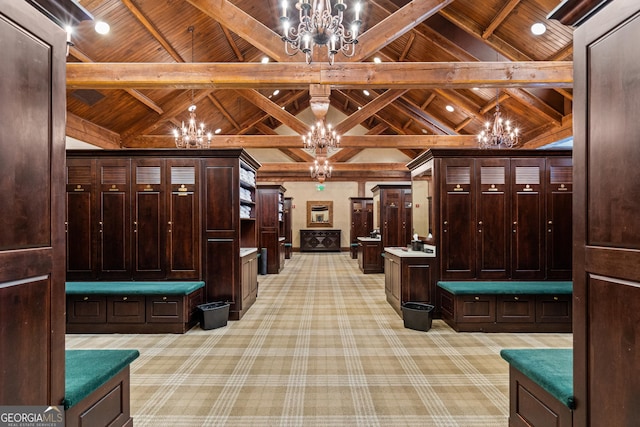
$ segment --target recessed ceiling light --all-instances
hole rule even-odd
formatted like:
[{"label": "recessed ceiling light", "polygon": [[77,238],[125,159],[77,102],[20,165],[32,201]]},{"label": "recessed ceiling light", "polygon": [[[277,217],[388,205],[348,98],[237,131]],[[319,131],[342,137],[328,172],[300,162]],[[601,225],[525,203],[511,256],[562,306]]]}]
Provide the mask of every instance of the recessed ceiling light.
[{"label": "recessed ceiling light", "polygon": [[222,130],[220,129],[222,128],[218,128],[213,132],[216,134],[220,134]]},{"label": "recessed ceiling light", "polygon": [[280,91],[277,89],[273,92],[273,94],[271,95],[276,96],[278,95]]},{"label": "recessed ceiling light", "polygon": [[374,60],[373,58],[374,63],[380,63],[383,61],[378,57],[374,57]]},{"label": "recessed ceiling light", "polygon": [[282,106],[281,108],[282,110],[286,110],[285,106]]},{"label": "recessed ceiling light", "polygon": [[357,109],[360,110],[363,108],[360,106],[358,106]]},{"label": "recessed ceiling light", "polygon": [[267,57],[263,57],[261,61],[264,65],[265,64],[269,62],[269,58]]},{"label": "recessed ceiling light", "polygon": [[540,22],[533,24],[531,27],[531,32],[535,35],[541,35],[545,33],[546,31],[546,26],[542,23],[538,23]]},{"label": "recessed ceiling light", "polygon": [[367,91],[369,90],[363,90],[363,94],[366,96],[368,96],[371,94]]},{"label": "recessed ceiling light", "polygon": [[426,129],[422,128],[421,130],[423,134],[428,134],[428,131]]},{"label": "recessed ceiling light", "polygon": [[474,87],[473,86],[472,90],[476,91],[480,89],[478,87]]},{"label": "recessed ceiling light", "polygon": [[110,30],[110,25],[103,21],[97,21],[94,28],[97,33],[103,35],[107,34]]},{"label": "recessed ceiling light", "polygon": [[454,108],[450,105],[448,105],[445,107],[447,111],[452,112],[454,111]]}]

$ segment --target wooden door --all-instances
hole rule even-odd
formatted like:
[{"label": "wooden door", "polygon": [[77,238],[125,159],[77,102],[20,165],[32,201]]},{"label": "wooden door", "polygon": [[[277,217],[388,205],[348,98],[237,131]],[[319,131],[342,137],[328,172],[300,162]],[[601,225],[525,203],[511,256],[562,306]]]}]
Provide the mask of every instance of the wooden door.
[{"label": "wooden door", "polygon": [[548,158],[546,172],[546,278],[551,279],[559,279],[570,280],[572,273],[572,205],[573,188],[572,177],[572,158]]},{"label": "wooden door", "polygon": [[475,260],[475,237],[476,233],[474,203],[475,171],[473,159],[457,158],[441,159],[440,178],[440,206],[441,232],[440,236],[441,246],[441,278],[452,280],[457,279],[461,280],[475,278],[476,271]]},{"label": "wooden door", "polygon": [[545,158],[513,158],[511,162],[511,182],[512,200],[511,223],[511,259],[512,279],[544,279],[545,271],[545,258],[544,254],[545,240],[545,222],[544,210],[545,202],[544,198],[545,192],[544,180]]},{"label": "wooden door", "polygon": [[130,236],[131,232],[130,191],[130,159],[101,159],[97,160],[98,186],[97,194],[98,200],[97,206],[98,228],[98,279],[131,279],[131,247]]},{"label": "wooden door", "polygon": [[166,208],[167,218],[167,243],[166,247],[167,271],[167,277],[171,279],[198,279],[200,275],[200,254],[199,199],[199,183],[197,179],[199,175],[198,160],[192,159],[167,159],[166,163],[168,196]]},{"label": "wooden door", "polygon": [[0,252],[0,362],[2,373],[0,384],[0,405],[59,405],[64,397],[65,269],[65,238],[64,234],[65,172],[65,32],[26,2],[0,0],[0,39],[2,43],[2,60],[0,64],[0,130]]},{"label": "wooden door", "polygon": [[165,247],[167,224],[165,217],[166,194],[165,179],[165,168],[163,159],[132,159],[132,166],[133,196],[132,198],[133,232],[132,238],[133,274],[134,279],[162,279],[166,277],[166,252]]},{"label": "wooden door", "polygon": [[640,378],[637,374],[640,363],[640,227],[640,194],[638,184],[640,180],[640,121],[637,116],[640,108],[640,5],[637,0],[616,0],[598,12],[574,32],[574,163],[574,200],[573,209],[574,227],[573,286],[574,298],[574,392],[578,404],[574,412],[574,425],[589,426],[635,426],[640,418]]},{"label": "wooden door", "polygon": [[66,214],[65,225],[66,247],[66,268],[67,280],[94,280],[97,275],[97,243],[98,221],[95,215],[96,192],[95,177],[96,165],[93,159],[67,159],[66,188]]},{"label": "wooden door", "polygon": [[508,158],[498,158],[490,159],[484,158],[476,160],[477,179],[475,192],[476,214],[475,222],[476,228],[476,253],[477,277],[481,279],[506,279],[510,277],[510,251],[511,229],[509,225],[510,221],[510,187],[509,179],[510,163]]}]

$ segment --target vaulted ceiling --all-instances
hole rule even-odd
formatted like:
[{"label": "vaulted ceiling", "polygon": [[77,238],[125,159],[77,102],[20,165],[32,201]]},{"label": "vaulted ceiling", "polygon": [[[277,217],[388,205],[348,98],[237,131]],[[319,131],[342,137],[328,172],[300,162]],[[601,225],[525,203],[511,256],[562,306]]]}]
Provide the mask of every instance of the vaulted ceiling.
[{"label": "vaulted ceiling", "polygon": [[[302,149],[301,135],[307,132],[315,120],[309,110],[311,92],[327,95],[331,104],[328,118],[342,135],[341,149],[330,157],[336,180],[406,179],[406,163],[428,148],[436,146],[475,146],[476,135],[492,115],[498,98],[501,111],[521,128],[521,147],[535,148],[572,136],[572,28],[546,18],[560,0],[363,0],[361,35],[353,58],[337,54],[334,65],[328,63],[324,49],[316,49],[312,64],[305,64],[303,55],[286,56],[280,34],[280,0],[80,0],[80,4],[97,19],[109,23],[112,31],[105,36],[97,34],[88,20],[74,28],[67,68],[67,135],[104,148],[173,148],[172,130],[188,117],[187,109],[194,98],[198,120],[221,132],[213,138],[212,147],[244,147],[261,162],[260,179],[308,179],[308,167],[314,156]],[[534,22],[546,23],[547,32],[535,37],[529,29]],[[345,12],[346,20],[351,21],[351,8]],[[267,56],[271,61],[265,64],[260,61]]]}]

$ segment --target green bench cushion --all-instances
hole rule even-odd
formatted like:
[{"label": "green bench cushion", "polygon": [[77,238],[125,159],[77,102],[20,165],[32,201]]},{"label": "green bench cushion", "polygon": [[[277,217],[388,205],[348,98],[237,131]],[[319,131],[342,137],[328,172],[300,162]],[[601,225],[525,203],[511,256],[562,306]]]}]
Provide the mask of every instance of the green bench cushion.
[{"label": "green bench cushion", "polygon": [[437,286],[452,294],[457,295],[488,294],[537,294],[535,295],[544,294],[572,294],[572,281],[439,281]]},{"label": "green bench cushion", "polygon": [[283,246],[288,247],[292,247],[292,243],[285,243],[285,245]]},{"label": "green bench cushion", "polygon": [[511,365],[533,381],[558,400],[571,409],[575,409],[575,400],[573,394],[573,349],[503,349],[500,353],[501,357]]},{"label": "green bench cushion", "polygon": [[205,286],[205,282],[201,281],[157,281],[153,282],[143,281],[88,281],[84,282],[66,282],[66,294],[87,295],[87,294],[100,295],[153,295],[157,294],[164,295],[187,295]]},{"label": "green bench cushion", "polygon": [[117,374],[132,362],[139,356],[139,350],[65,350],[65,397],[63,403],[65,411],[81,401]]}]

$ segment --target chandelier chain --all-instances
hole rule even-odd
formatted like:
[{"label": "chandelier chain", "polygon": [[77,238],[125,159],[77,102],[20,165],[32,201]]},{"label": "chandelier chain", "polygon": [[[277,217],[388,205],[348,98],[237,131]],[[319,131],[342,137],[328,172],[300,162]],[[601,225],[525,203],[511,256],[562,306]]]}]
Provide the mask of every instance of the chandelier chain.
[{"label": "chandelier chain", "polygon": [[[189,113],[189,119],[186,126],[184,121],[179,129],[174,129],[175,144],[177,148],[209,148],[211,142],[212,136],[211,132],[207,130],[203,121],[198,126],[195,112],[196,108],[193,88],[191,91],[191,104],[188,109]],[[194,63],[194,47],[195,41],[194,34],[195,26],[189,26],[188,30],[191,34],[191,62]]]}]

